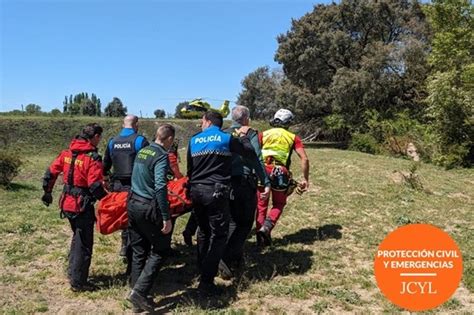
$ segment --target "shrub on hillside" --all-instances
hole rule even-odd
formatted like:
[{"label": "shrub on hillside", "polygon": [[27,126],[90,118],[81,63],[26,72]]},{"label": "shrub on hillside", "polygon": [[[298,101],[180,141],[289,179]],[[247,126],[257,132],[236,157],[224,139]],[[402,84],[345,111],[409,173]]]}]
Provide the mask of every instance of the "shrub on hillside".
[{"label": "shrub on hillside", "polygon": [[379,144],[382,151],[394,156],[407,156],[407,149],[410,142],[417,148],[417,152],[424,161],[433,161],[435,156],[439,154],[440,150],[436,133],[433,129],[433,126],[429,124],[424,124],[415,118],[411,117],[409,113],[405,111],[396,114],[394,118],[390,119],[381,119],[377,112],[373,112],[367,113],[368,117],[368,134],[374,137]]},{"label": "shrub on hillside", "polygon": [[434,155],[433,160],[435,164],[443,166],[447,169],[450,169],[460,167],[472,167],[472,155],[470,158],[470,151],[468,146],[458,145],[452,145],[442,150],[444,152],[438,152]]},{"label": "shrub on hillside", "polygon": [[368,134],[358,133],[356,133],[352,135],[351,143],[350,141],[349,148],[350,150],[363,152],[372,154],[376,154],[380,152],[380,147],[377,141],[372,135]]},{"label": "shrub on hillside", "polygon": [[22,163],[17,155],[15,154],[4,151],[0,152],[0,186],[7,187],[9,186],[13,178],[18,175],[20,167]]}]

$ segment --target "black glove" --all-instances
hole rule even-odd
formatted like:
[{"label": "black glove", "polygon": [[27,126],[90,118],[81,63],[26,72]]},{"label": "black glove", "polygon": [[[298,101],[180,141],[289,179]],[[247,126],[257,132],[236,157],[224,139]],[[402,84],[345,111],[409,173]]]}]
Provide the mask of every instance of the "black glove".
[{"label": "black glove", "polygon": [[48,207],[51,204],[53,200],[52,194],[47,192],[45,192],[41,199],[44,205]]}]

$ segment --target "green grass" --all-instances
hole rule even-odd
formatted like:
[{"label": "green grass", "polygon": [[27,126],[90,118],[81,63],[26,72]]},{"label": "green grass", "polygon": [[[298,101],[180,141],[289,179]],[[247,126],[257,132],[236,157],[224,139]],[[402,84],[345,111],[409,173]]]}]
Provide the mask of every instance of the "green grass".
[{"label": "green grass", "polygon": [[[474,271],[473,255],[474,251],[473,233],[474,175],[472,170],[445,170],[424,163],[418,171],[424,188],[420,192],[393,180],[393,171],[408,171],[411,163],[405,160],[330,149],[308,149],[311,165],[311,188],[301,197],[291,196],[280,221],[273,232],[274,246],[260,252],[256,250],[254,237],[249,239],[246,257],[246,269],[241,278],[232,282],[218,279],[219,284],[226,287],[226,293],[222,298],[211,300],[200,300],[191,289],[197,285],[198,273],[195,263],[195,249],[189,249],[182,244],[181,233],[187,218],[179,219],[173,240],[175,246],[183,255],[170,259],[159,274],[153,292],[161,311],[188,314],[238,314],[353,313],[401,313],[400,309],[388,302],[377,288],[373,274],[373,258],[378,245],[388,233],[403,224],[418,222],[433,224],[445,230],[455,239],[463,254],[464,270],[461,287],[451,300],[430,313],[468,313],[473,311]],[[121,236],[117,233],[106,236],[96,234],[91,276],[101,289],[97,292],[78,294],[69,291],[65,274],[70,236],[70,229],[66,220],[60,220],[57,206],[60,184],[55,188],[53,205],[47,208],[41,204],[41,177],[47,165],[54,157],[57,151],[47,154],[24,154],[25,164],[10,190],[0,190],[0,266],[0,286],[1,290],[0,313],[118,313],[129,312],[130,305],[124,298],[129,290],[123,273],[125,266],[117,255]],[[299,161],[295,159],[292,166],[299,178]]]}]

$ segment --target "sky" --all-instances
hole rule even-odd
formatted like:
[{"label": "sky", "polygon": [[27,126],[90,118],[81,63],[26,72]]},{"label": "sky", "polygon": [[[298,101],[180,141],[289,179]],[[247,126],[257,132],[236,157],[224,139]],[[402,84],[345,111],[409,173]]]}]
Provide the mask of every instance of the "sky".
[{"label": "sky", "polygon": [[293,0],[242,0],[172,1],[144,0],[124,1],[117,0],[0,0],[0,111],[10,111],[32,103],[40,105],[43,111],[62,108],[65,95],[76,94],[82,92],[94,93],[101,99],[102,109],[115,97],[119,97],[131,113],[152,118],[154,109],[162,109],[173,114],[179,102],[199,97],[203,97],[215,107],[219,107],[224,99],[235,101],[242,88],[241,83],[244,77],[260,66],[280,67],[273,59],[278,46],[276,37],[290,29],[292,18],[297,19],[312,10],[317,1]]}]

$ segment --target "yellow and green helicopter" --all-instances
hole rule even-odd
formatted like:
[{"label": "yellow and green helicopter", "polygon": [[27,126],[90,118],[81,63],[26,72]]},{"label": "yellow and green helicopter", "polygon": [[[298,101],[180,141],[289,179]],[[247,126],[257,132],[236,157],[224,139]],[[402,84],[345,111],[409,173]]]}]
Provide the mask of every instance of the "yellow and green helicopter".
[{"label": "yellow and green helicopter", "polygon": [[191,101],[184,107],[180,111],[181,117],[185,119],[198,119],[202,117],[203,113],[209,111],[213,111],[221,113],[224,118],[230,113],[229,104],[230,106],[230,100],[224,100],[224,101],[219,109],[215,108],[212,108],[210,104],[201,98],[198,98]]}]

